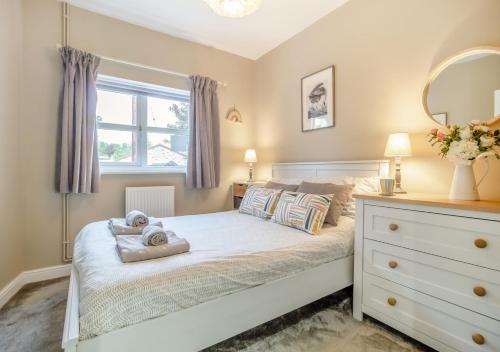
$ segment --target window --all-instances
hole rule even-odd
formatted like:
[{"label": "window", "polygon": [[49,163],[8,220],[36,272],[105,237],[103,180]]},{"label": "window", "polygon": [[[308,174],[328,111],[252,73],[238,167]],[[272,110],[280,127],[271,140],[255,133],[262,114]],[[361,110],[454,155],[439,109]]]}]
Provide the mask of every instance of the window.
[{"label": "window", "polygon": [[185,172],[187,162],[188,134],[189,92],[160,86],[125,80],[107,76],[99,75],[97,82],[97,93],[98,151],[101,168],[104,173],[163,172]]}]

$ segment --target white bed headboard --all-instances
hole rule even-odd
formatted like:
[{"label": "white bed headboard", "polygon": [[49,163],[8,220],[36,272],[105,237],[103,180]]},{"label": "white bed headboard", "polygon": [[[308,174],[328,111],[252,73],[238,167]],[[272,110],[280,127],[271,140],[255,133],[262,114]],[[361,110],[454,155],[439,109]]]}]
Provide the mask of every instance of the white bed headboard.
[{"label": "white bed headboard", "polygon": [[365,177],[376,176],[386,177],[389,173],[389,160],[363,160],[361,161],[343,161],[321,162],[278,163],[272,165],[272,177],[277,179],[290,178],[330,177],[343,176]]}]

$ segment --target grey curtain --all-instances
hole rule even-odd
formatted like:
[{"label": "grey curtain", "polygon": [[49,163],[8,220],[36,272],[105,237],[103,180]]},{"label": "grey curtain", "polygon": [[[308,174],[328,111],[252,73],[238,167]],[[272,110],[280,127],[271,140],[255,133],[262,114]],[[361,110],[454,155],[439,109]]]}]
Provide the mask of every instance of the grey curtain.
[{"label": "grey curtain", "polygon": [[97,70],[100,62],[99,58],[91,54],[69,47],[64,47],[60,50],[64,68],[64,75],[62,99],[60,113],[58,147],[58,155],[56,175],[57,190],[61,193],[94,193],[99,191],[100,177],[97,144],[96,115],[97,92],[96,87]]},{"label": "grey curtain", "polygon": [[220,178],[220,142],[219,119],[219,113],[217,91],[217,82],[207,77],[195,76],[190,76],[190,116],[189,120],[190,132],[186,185],[190,188],[214,188],[219,186]]}]

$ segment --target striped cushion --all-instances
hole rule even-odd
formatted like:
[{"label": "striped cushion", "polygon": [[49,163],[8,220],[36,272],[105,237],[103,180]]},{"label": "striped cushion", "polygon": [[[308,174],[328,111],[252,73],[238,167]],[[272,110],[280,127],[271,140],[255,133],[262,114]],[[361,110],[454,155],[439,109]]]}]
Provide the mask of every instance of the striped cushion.
[{"label": "striped cushion", "polygon": [[318,234],[321,229],[330,205],[333,195],[318,195],[293,192],[283,192],[277,205],[272,220],[277,223],[296,228],[314,235]]},{"label": "striped cushion", "polygon": [[248,214],[255,216],[268,219],[273,215],[276,205],[280,197],[281,190],[261,188],[259,187],[250,187],[246,191],[238,212]]}]

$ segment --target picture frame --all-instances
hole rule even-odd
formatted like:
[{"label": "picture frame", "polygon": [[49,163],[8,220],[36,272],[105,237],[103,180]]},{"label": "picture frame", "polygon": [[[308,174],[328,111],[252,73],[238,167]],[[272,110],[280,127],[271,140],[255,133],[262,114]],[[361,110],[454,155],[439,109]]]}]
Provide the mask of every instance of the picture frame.
[{"label": "picture frame", "polygon": [[304,77],[301,80],[301,108],[302,132],[306,132],[316,130],[335,127],[335,67],[332,65],[321,70]]},{"label": "picture frame", "polygon": [[445,112],[441,113],[432,114],[433,119],[439,124],[445,126],[447,125],[447,113]]}]

